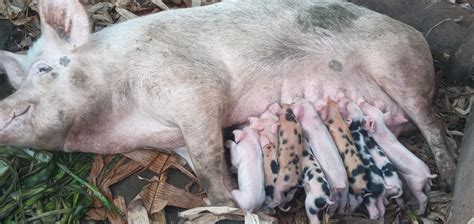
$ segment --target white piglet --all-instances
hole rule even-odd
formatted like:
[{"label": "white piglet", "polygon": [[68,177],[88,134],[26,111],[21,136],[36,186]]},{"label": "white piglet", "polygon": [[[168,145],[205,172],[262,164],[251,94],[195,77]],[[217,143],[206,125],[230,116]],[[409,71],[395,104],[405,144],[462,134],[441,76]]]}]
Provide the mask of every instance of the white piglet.
[{"label": "white piglet", "polygon": [[260,147],[258,130],[254,129],[248,126],[241,130],[236,130],[233,132],[235,137],[235,142],[231,141],[225,142],[230,149],[232,164],[237,170],[239,190],[232,190],[231,195],[239,207],[249,212],[251,212],[259,208],[263,203],[265,199],[263,162],[261,145]]}]

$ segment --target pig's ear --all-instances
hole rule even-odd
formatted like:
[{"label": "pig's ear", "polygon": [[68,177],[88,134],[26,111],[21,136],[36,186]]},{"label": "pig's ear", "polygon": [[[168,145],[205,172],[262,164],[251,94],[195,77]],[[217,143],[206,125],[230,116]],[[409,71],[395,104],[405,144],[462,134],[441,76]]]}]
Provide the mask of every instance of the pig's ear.
[{"label": "pig's ear", "polygon": [[13,88],[18,89],[25,77],[25,74],[23,68],[24,64],[26,63],[27,57],[26,55],[22,55],[0,50],[0,66],[4,68],[7,74],[9,81],[11,84]]},{"label": "pig's ear", "polygon": [[78,0],[39,0],[38,3],[39,13],[41,21],[41,29],[47,40],[54,40],[69,45],[73,49],[86,43],[90,35],[90,27],[87,14],[85,10]]},{"label": "pig's ear", "polygon": [[270,142],[268,138],[264,136],[260,136],[259,140],[260,142],[261,147],[263,147],[269,144]]},{"label": "pig's ear", "polygon": [[271,133],[276,134],[277,134],[278,130],[278,123],[274,123],[270,128]]},{"label": "pig's ear", "polygon": [[245,136],[245,132],[241,130],[234,130],[233,132],[235,140],[236,143],[240,142],[244,137]]},{"label": "pig's ear", "polygon": [[373,118],[365,116],[364,119],[363,125],[363,129],[364,129],[372,133],[374,133],[376,131],[375,124],[375,120]]},{"label": "pig's ear", "polygon": [[325,100],[320,100],[316,101],[314,106],[316,111],[319,113],[320,117],[323,121],[327,120],[328,114],[328,110],[327,101]]},{"label": "pig's ear", "polygon": [[281,111],[282,108],[281,107],[278,103],[275,103],[273,104],[268,108],[272,113],[277,114]]},{"label": "pig's ear", "polygon": [[261,120],[255,117],[251,117],[247,120],[249,120],[250,126],[251,128],[256,130],[261,131],[265,128],[264,127],[263,123],[260,121]]},{"label": "pig's ear", "polygon": [[303,116],[304,114],[304,110],[303,105],[298,103],[299,104],[294,104],[291,108],[296,118],[299,118]]}]

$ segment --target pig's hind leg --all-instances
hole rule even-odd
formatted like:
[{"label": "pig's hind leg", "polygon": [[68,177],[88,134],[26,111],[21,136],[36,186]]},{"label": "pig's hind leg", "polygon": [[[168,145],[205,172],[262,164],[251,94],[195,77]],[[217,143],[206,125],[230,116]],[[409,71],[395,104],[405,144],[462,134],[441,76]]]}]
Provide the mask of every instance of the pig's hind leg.
[{"label": "pig's hind leg", "polygon": [[186,94],[179,91],[172,91],[172,95],[170,99],[170,108],[174,113],[173,115],[175,120],[182,132],[197,176],[201,184],[206,191],[209,199],[212,205],[224,205],[233,207],[234,205],[232,198],[229,192],[232,187],[232,183],[226,161],[224,155],[224,147],[222,139],[222,129],[223,113],[225,105],[225,96],[224,92],[214,88],[203,89],[187,84],[191,86],[179,87],[175,89],[187,89]]},{"label": "pig's hind leg", "polygon": [[431,55],[428,47],[421,36],[414,38],[407,37],[407,43],[399,42],[397,46],[388,47],[387,52],[392,52],[393,58],[385,57],[386,61],[382,61],[376,65],[366,65],[371,68],[369,72],[381,88],[384,91],[397,103],[416,125],[420,130],[430,147],[432,153],[433,153],[440,176],[441,187],[446,191],[450,192],[453,188],[455,177],[456,166],[453,158],[449,152],[446,143],[444,129],[431,107],[434,96],[435,82],[434,72]]}]

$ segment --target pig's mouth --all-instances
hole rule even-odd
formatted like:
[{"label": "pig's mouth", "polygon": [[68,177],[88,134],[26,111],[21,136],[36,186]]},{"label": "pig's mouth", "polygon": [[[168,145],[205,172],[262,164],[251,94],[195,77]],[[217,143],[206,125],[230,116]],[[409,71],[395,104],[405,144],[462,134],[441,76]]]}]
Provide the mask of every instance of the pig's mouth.
[{"label": "pig's mouth", "polygon": [[19,117],[21,117],[21,116],[26,114],[29,110],[31,107],[31,105],[28,106],[28,107],[21,112],[17,114],[14,110],[12,116],[5,124],[0,130],[4,130]]}]

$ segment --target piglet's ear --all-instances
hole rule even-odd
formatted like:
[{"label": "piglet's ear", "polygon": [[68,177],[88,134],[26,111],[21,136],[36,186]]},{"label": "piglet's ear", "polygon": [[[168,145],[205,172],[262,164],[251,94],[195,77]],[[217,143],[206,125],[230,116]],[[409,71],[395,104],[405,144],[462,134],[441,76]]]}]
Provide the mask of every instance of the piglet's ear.
[{"label": "piglet's ear", "polygon": [[251,128],[255,130],[262,131],[264,128],[264,126],[260,119],[253,117],[251,117],[247,120],[249,120],[250,126]]},{"label": "piglet's ear", "polygon": [[278,103],[276,103],[272,104],[268,109],[273,113],[276,114],[280,112],[282,108],[281,107]]},{"label": "piglet's ear", "polygon": [[240,142],[244,137],[245,136],[245,132],[241,130],[234,130],[233,132],[235,140],[236,143]]},{"label": "piglet's ear", "polygon": [[78,0],[39,0],[38,3],[39,13],[41,21],[41,26],[42,32],[48,41],[54,40],[67,44],[73,48],[78,47],[86,43],[90,35],[90,28],[87,14],[85,10]]},{"label": "piglet's ear", "polygon": [[328,117],[328,108],[327,101],[325,100],[319,100],[315,102],[315,110],[319,113],[320,117],[323,121],[326,121]]},{"label": "piglet's ear", "polygon": [[277,134],[278,130],[278,123],[274,123],[270,128],[271,133],[276,134]]},{"label": "piglet's ear", "polygon": [[26,55],[15,54],[10,52],[0,50],[0,66],[4,68],[7,74],[9,81],[13,88],[18,89],[25,77],[25,74],[23,68],[24,64],[26,63],[27,57]]},{"label": "piglet's ear", "polygon": [[364,129],[372,133],[374,133],[376,131],[375,124],[375,120],[373,118],[365,116],[364,119],[363,125],[363,129]]},{"label": "piglet's ear", "polygon": [[299,118],[303,116],[304,114],[304,109],[302,104],[298,103],[296,104],[294,104],[291,108],[296,118]]},{"label": "piglet's ear", "polygon": [[261,147],[263,147],[269,144],[270,142],[268,138],[264,136],[260,136],[259,140],[260,142]]}]

